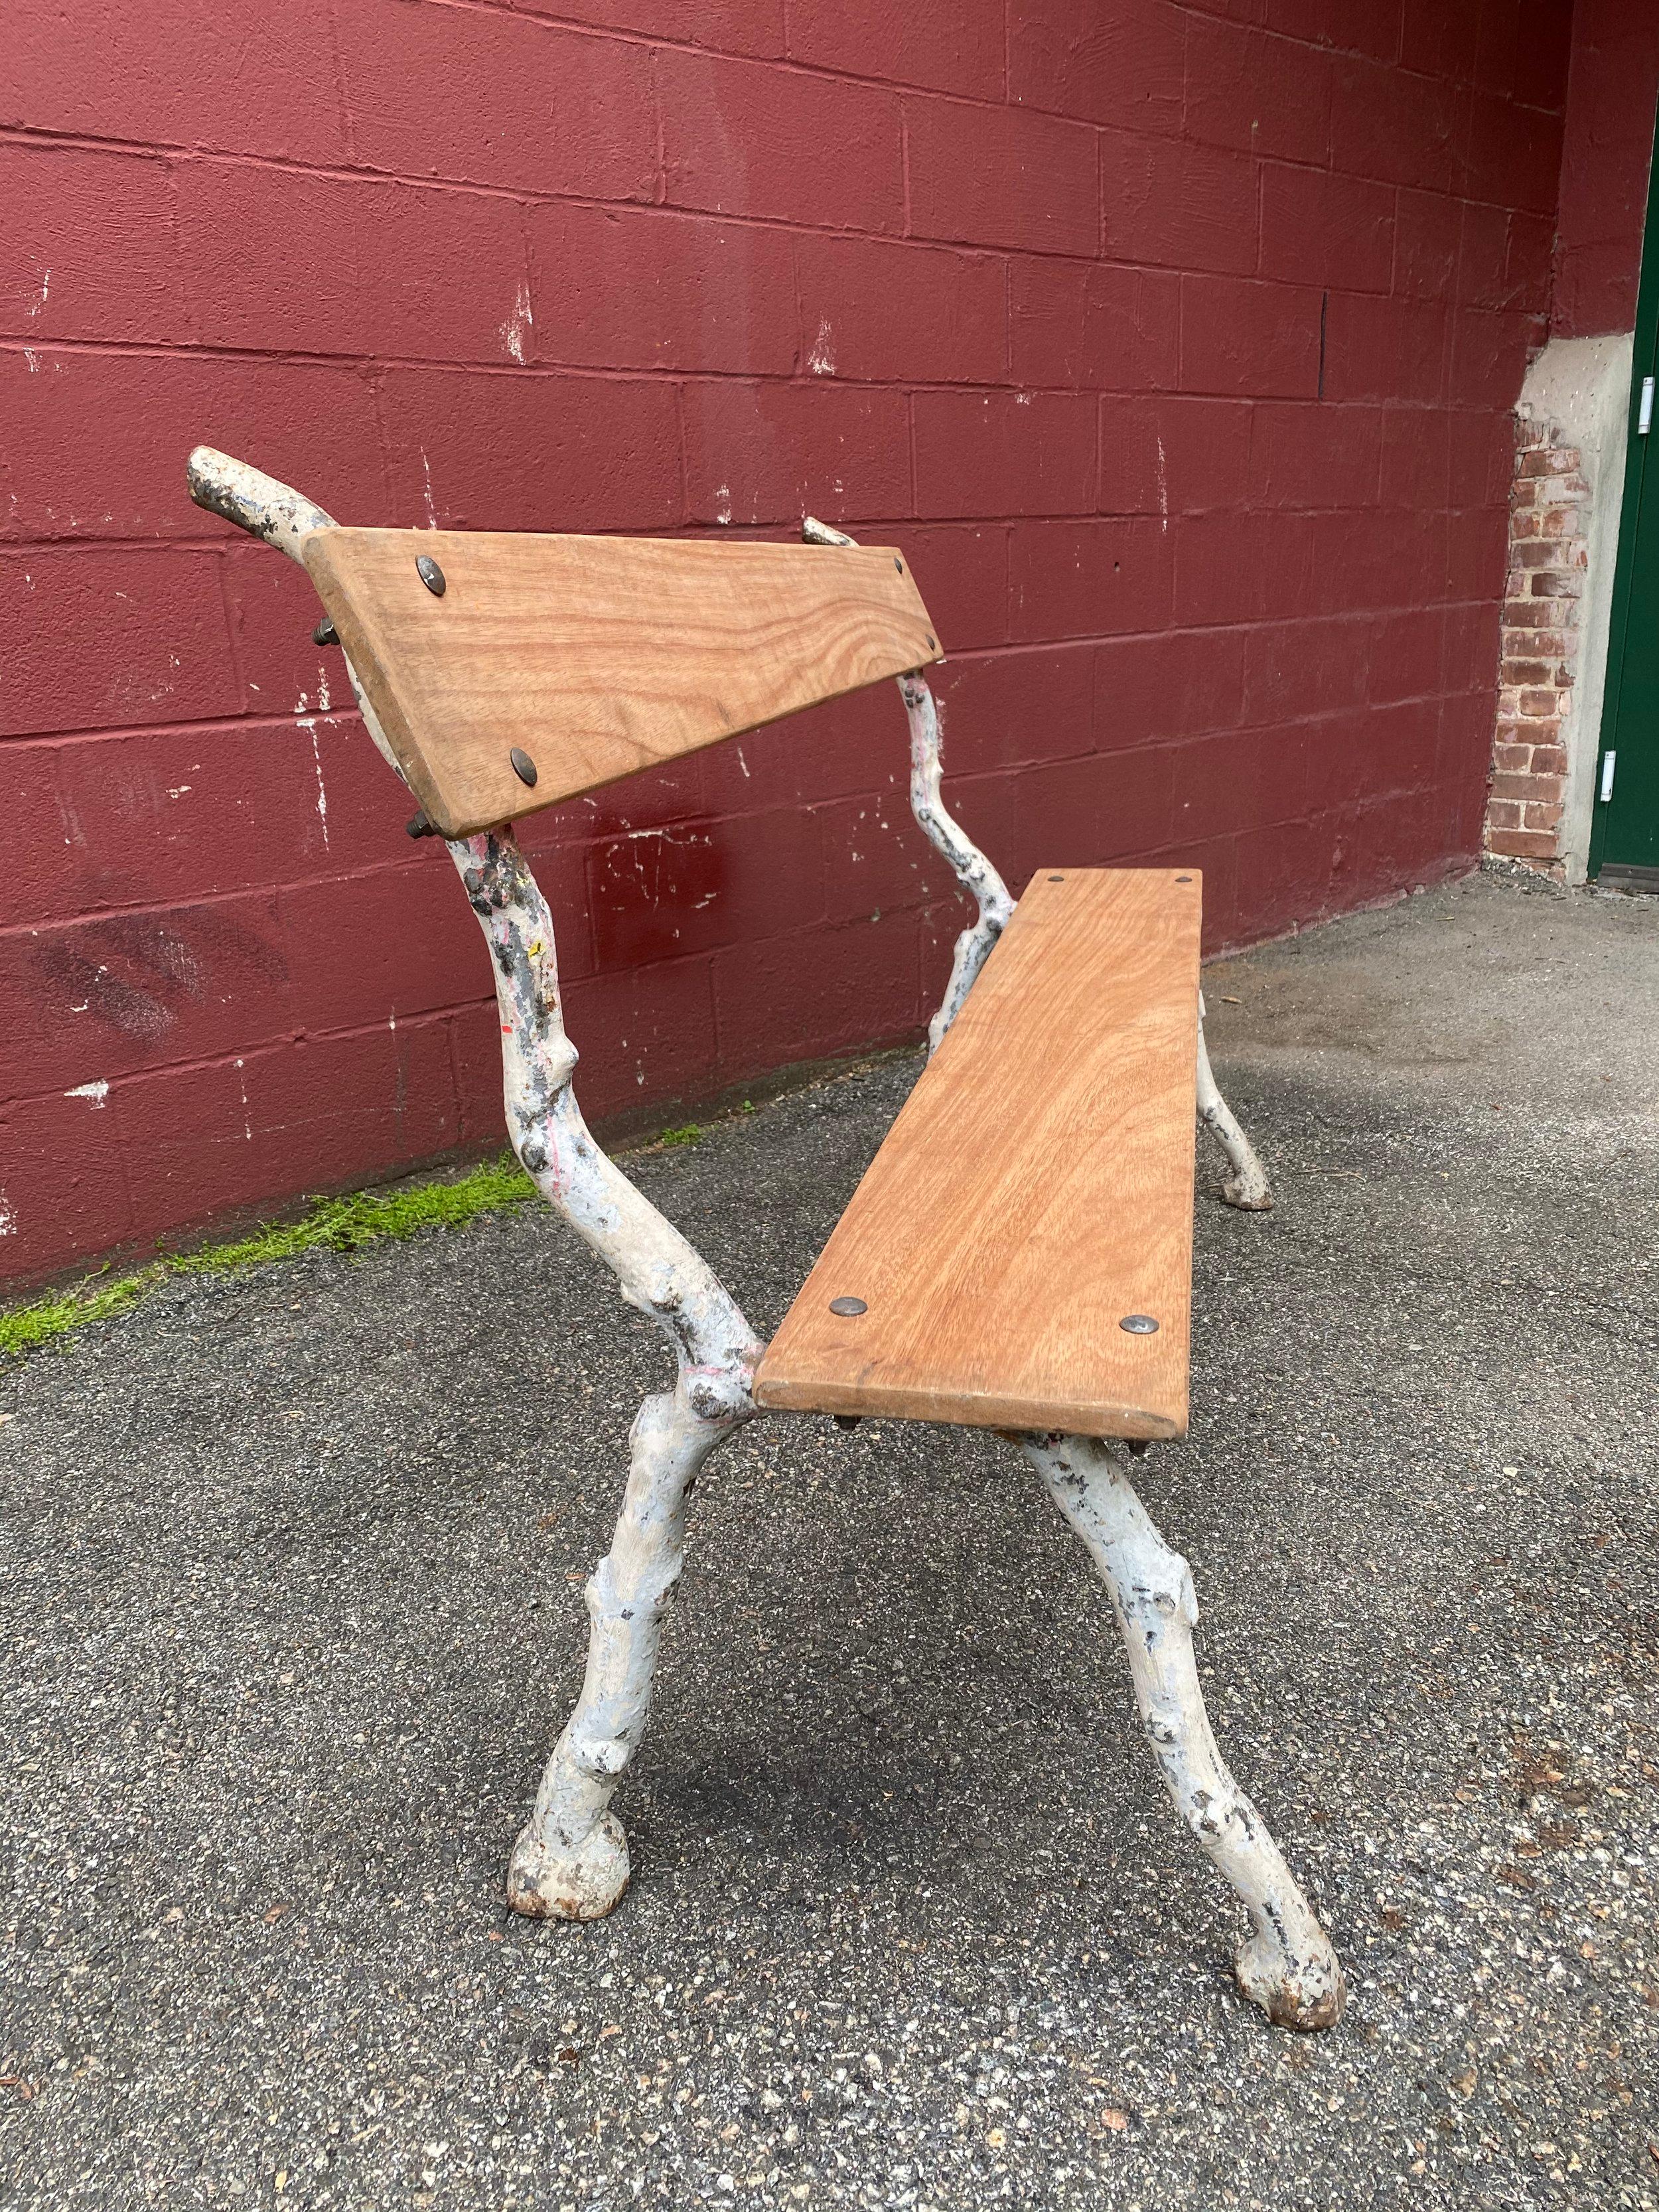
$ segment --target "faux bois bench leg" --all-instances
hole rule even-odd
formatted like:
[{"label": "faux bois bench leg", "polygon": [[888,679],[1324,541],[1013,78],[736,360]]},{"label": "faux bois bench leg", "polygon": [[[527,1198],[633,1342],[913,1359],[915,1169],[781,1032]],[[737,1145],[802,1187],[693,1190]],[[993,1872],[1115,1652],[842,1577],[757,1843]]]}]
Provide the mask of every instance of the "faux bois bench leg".
[{"label": "faux bois bench leg", "polygon": [[1141,1721],[1172,1798],[1195,1838],[1243,1901],[1255,1929],[1237,1954],[1236,1970],[1242,1990],[1279,2025],[1311,2031],[1334,2024],[1342,2009],[1346,1988],[1333,1948],[1255,1808],[1231,1776],[1216,1745],[1204,1705],[1192,1648],[1197,1607],[1188,1564],[1167,1545],[1133,1489],[1117,1451],[1107,1443],[1083,1437],[1024,1438],[1024,1448],[1106,1582],[1130,1663]]},{"label": "faux bois bench leg", "polygon": [[1203,1000],[1200,993],[1198,1032],[1197,1067],[1197,1110],[1200,1120],[1219,1144],[1233,1171],[1222,1193],[1226,1203],[1245,1210],[1269,1210],[1273,1204],[1267,1175],[1256,1153],[1216,1085],[1205,1039]]},{"label": "faux bois bench leg", "polygon": [[630,1472],[611,1549],[586,1583],[591,1644],[581,1694],[548,1763],[532,1815],[512,1856],[507,1893],[513,1908],[529,1916],[587,1919],[605,1914],[622,1896],[629,1875],[627,1840],[608,1803],[645,1730],[660,1628],[681,1570],[685,1507],[698,1472],[714,1448],[754,1411],[750,1386],[762,1346],[708,1265],[607,1158],[587,1130],[570,1086],[577,1056],[561,1019],[550,914],[509,831],[495,831],[448,846],[492,952],[501,1030],[507,1117],[514,1152],[544,1196],[616,1273],[623,1297],[658,1323],[675,1350],[679,1371],[673,1389],[647,1399],[632,1426]]}]

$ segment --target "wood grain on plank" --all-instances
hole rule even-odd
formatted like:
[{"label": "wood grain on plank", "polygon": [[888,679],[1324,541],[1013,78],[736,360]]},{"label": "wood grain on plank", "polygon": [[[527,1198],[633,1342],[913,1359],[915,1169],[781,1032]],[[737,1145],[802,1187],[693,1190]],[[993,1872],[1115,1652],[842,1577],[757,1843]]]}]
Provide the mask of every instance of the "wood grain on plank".
[{"label": "wood grain on plank", "polygon": [[[943,1044],[917,1084],[759,1366],[755,1397],[771,1407],[1144,1438],[1182,1434],[1187,1425],[1200,878],[1196,870],[1038,871]],[[1157,1334],[1129,1334],[1119,1323],[1132,1313],[1156,1318]],[[865,1313],[837,1316],[830,1301],[862,1298]]]},{"label": "wood grain on plank", "polygon": [[[904,557],[891,549],[719,544],[595,537],[336,528],[312,534],[302,544],[305,563],[414,793],[434,826],[452,837],[489,827],[942,656]],[[447,588],[436,597],[416,572],[421,555],[438,562]],[[537,783],[527,788],[508,757],[517,746],[536,763]]]}]

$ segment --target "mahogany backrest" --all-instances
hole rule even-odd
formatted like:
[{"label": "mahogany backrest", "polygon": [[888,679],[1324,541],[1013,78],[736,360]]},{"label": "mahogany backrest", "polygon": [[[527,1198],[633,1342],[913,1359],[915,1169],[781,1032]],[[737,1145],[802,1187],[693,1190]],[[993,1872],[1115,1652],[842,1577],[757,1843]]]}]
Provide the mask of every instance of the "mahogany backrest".
[{"label": "mahogany backrest", "polygon": [[331,527],[304,535],[300,552],[383,732],[432,828],[450,837],[470,835],[943,656],[905,559],[891,548],[702,542],[583,536]]}]

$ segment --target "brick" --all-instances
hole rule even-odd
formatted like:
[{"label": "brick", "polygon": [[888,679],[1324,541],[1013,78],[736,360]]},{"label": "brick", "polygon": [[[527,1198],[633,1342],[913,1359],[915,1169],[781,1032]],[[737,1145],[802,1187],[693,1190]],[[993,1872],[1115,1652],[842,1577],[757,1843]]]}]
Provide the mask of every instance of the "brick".
[{"label": "brick", "polygon": [[823,846],[827,918],[831,923],[875,919],[888,913],[945,901],[954,890],[955,879],[916,824],[905,793],[893,790],[835,803],[817,811]]},{"label": "brick", "polygon": [[1370,405],[1331,406],[1322,402],[1261,402],[1249,409],[1248,497],[1257,505],[1293,508],[1369,507],[1379,496],[1383,420],[1382,410]]},{"label": "brick", "polygon": [[1200,626],[1293,617],[1309,612],[1313,579],[1312,519],[1295,514],[1218,512],[1179,519],[1171,527],[1176,548],[1174,617],[1179,625]]},{"label": "brick", "polygon": [[1265,398],[1315,397],[1320,387],[1321,295],[1312,290],[1286,285],[1203,276],[1182,276],[1182,387],[1184,391]]},{"label": "brick", "polygon": [[240,692],[232,665],[216,553],[181,549],[88,548],[0,556],[0,664],[7,671],[0,736],[206,719],[240,711]]},{"label": "brick", "polygon": [[1466,204],[1443,194],[1403,190],[1398,195],[1393,290],[1403,296],[1432,300],[1448,299],[1454,291],[1463,244]]},{"label": "brick", "polygon": [[1092,746],[1094,648],[1084,642],[955,657],[931,678],[945,714],[945,757],[950,777],[971,775],[1085,752]]},{"label": "brick", "polygon": [[1536,744],[1531,749],[1531,766],[1534,773],[1541,776],[1565,778],[1568,769],[1568,757],[1564,748],[1551,744]]},{"label": "brick", "polygon": [[1538,690],[1522,690],[1520,702],[1521,712],[1524,714],[1552,716],[1555,714],[1558,703],[1553,691]]},{"label": "brick", "polygon": [[793,60],[890,83],[918,86],[988,100],[1001,100],[1006,88],[1005,50],[1006,37],[1002,0],[951,0],[951,4],[872,10],[861,0],[815,0],[810,8],[793,10],[788,33],[788,51]]},{"label": "brick", "polygon": [[1332,291],[1326,316],[1324,396],[1335,400],[1361,399],[1439,401],[1445,396],[1449,340],[1449,312],[1442,304],[1402,301]]},{"label": "brick", "polygon": [[1562,818],[1564,810],[1559,801],[1529,799],[1523,806],[1523,823],[1528,831],[1552,830],[1557,829]]},{"label": "brick", "polygon": [[1448,506],[1450,499],[1454,417],[1442,407],[1388,404],[1382,410],[1380,500],[1384,507],[1420,511]]},{"label": "brick", "polygon": [[1490,787],[1492,799],[1499,801],[1515,800],[1522,801],[1536,794],[1534,778],[1529,774],[1500,770],[1492,776]]},{"label": "brick", "polygon": [[345,158],[347,141],[328,63],[331,40],[327,0],[295,0],[279,9],[229,10],[212,0],[168,0],[167,6],[139,9],[102,0],[67,10],[48,0],[15,0],[7,15],[7,66],[0,119],[7,126],[87,137],[141,138],[149,143],[203,147],[325,164]]},{"label": "brick", "polygon": [[1156,521],[1136,520],[1022,522],[1015,524],[1010,538],[1011,633],[1018,643],[1162,629],[1170,619],[1172,562],[1169,535]]},{"label": "brick", "polygon": [[898,99],[884,89],[680,51],[663,50],[655,57],[662,125],[665,199],[672,204],[812,224],[895,232],[903,228],[904,201]]},{"label": "brick", "polygon": [[1174,778],[1175,747],[1146,746],[1050,763],[1027,770],[1016,781],[1009,858],[1015,873],[1036,868],[1121,865],[1146,859],[1166,847],[1176,835]]},{"label": "brick", "polygon": [[1524,777],[1529,769],[1534,749],[1528,744],[1504,743],[1500,741],[1494,745],[1493,765],[1498,773]]},{"label": "brick", "polygon": [[1507,99],[1475,94],[1470,99],[1461,157],[1453,162],[1451,185],[1468,199],[1506,205],[1546,217],[1554,210],[1558,179],[1561,172],[1563,129],[1561,115],[1522,106]]},{"label": "brick", "polygon": [[[1381,62],[1351,58],[1339,64],[1334,73],[1332,110],[1332,142],[1349,173],[1419,189],[1449,192],[1458,179],[1457,147],[1466,96],[1445,83],[1411,76]],[[1471,192],[1475,198],[1498,196]]]},{"label": "brick", "polygon": [[41,1091],[118,1077],[157,1064],[233,1050],[245,1038],[274,1036],[288,1025],[287,966],[272,901],[264,894],[100,915],[0,938],[0,1015],[14,1064]]},{"label": "brick", "polygon": [[655,210],[597,208],[562,202],[532,208],[526,217],[534,324],[525,343],[536,362],[602,368],[792,374],[797,350],[791,241],[780,228]]},{"label": "brick", "polygon": [[161,161],[69,148],[0,144],[0,331],[27,340],[170,341],[186,335],[186,320],[173,235],[172,196],[167,166]]},{"label": "brick", "polygon": [[569,192],[615,199],[649,199],[656,188],[657,149],[649,51],[641,46],[561,29],[527,15],[390,0],[337,0],[339,52],[357,164],[404,176],[443,178],[544,194]]},{"label": "brick", "polygon": [[1401,0],[1266,0],[1265,21],[1273,28],[1290,36],[1388,62],[1398,56],[1401,35]]},{"label": "brick", "polygon": [[629,31],[724,52],[777,58],[785,52],[783,0],[514,0],[521,11],[592,24],[604,30]]},{"label": "brick", "polygon": [[912,512],[907,402],[902,392],[848,386],[824,379],[790,384],[750,384],[730,380],[689,384],[684,390],[683,408],[687,496],[692,519],[706,523],[781,526],[798,531],[802,513],[812,512],[829,522],[853,515],[884,520]]},{"label": "brick", "polygon": [[1093,651],[1093,744],[1098,751],[1115,750],[1152,741],[1188,737],[1234,727],[1244,718],[1245,632],[1214,630],[1117,637],[1103,641]]},{"label": "brick", "polygon": [[1097,502],[1097,438],[1095,404],[1085,394],[924,392],[913,403],[917,501],[924,513],[939,517],[1087,513]]},{"label": "brick", "polygon": [[502,376],[448,370],[393,369],[381,381],[393,521],[398,525],[540,531],[652,530],[673,526],[683,519],[678,419],[673,390],[660,381],[589,378],[526,370]]},{"label": "brick", "polygon": [[[586,1111],[598,1120],[708,1094],[718,1059],[710,960],[682,959],[596,976],[574,985],[565,995],[567,1027],[583,1054],[578,1084]],[[484,1069],[491,1055],[483,1052]]]},{"label": "brick", "polygon": [[657,187],[657,137],[648,49],[618,39],[596,38],[493,9],[410,6],[410,0],[342,0],[341,69],[358,164],[407,177],[445,177],[528,192],[586,192],[597,199],[650,199]]},{"label": "brick", "polygon": [[1103,228],[1105,255],[1114,261],[1163,264],[1188,270],[1243,274],[1256,269],[1258,250],[1257,199],[1254,164],[1248,157],[1197,142],[1139,137],[1116,130],[1100,132]]},{"label": "brick", "polygon": [[1510,857],[1541,860],[1554,859],[1559,848],[1559,841],[1555,833],[1523,830],[1492,823],[1486,845],[1491,851]]},{"label": "brick", "polygon": [[1243,502],[1247,495],[1252,410],[1243,402],[1169,395],[1143,399],[1103,398],[1100,405],[1102,509],[1107,513],[1154,513],[1162,519]]},{"label": "brick", "polygon": [[952,651],[965,651],[1006,642],[1008,633],[1008,532],[1003,526],[957,526],[908,523],[902,531],[902,542],[912,570],[941,642]]},{"label": "brick", "polygon": [[1447,619],[1443,607],[1428,606],[1389,614],[1375,625],[1370,651],[1369,697],[1376,704],[1436,695],[1443,687]]},{"label": "brick", "polygon": [[1152,132],[1178,132],[1182,125],[1186,24],[1170,0],[1118,0],[1104,9],[1090,0],[1050,0],[1042,9],[1015,9],[1008,21],[1009,96],[1012,100],[1060,114]]},{"label": "brick", "polygon": [[409,857],[398,866],[286,885],[276,895],[283,945],[294,1000],[307,1029],[348,1030],[432,1013],[485,994],[491,981],[488,959],[447,857],[434,847],[408,846]]},{"label": "brick", "polygon": [[501,198],[423,186],[320,177],[215,161],[189,161],[176,167],[180,254],[198,332],[204,343],[256,349],[508,362],[516,358],[528,294],[519,210]]},{"label": "brick", "polygon": [[1249,720],[1258,725],[1288,722],[1359,705],[1366,697],[1370,651],[1376,625],[1364,617],[1342,616],[1253,625],[1244,635],[1245,709]]},{"label": "brick", "polygon": [[0,1269],[14,1283],[39,1279],[127,1240],[136,1229],[109,1102],[53,1095],[15,1099],[0,1105]]},{"label": "brick", "polygon": [[42,804],[19,825],[33,833],[19,845],[22,866],[0,892],[0,926],[68,919],[118,907],[162,903],[268,884],[276,854],[291,871],[325,865],[329,856],[317,807],[318,771],[308,734],[288,724],[264,723],[197,730],[161,730],[10,749],[16,788]]},{"label": "brick", "polygon": [[1180,281],[1177,273],[1023,258],[1013,261],[1010,273],[1010,343],[1014,380],[1033,386],[1070,386],[1118,392],[1164,392],[1175,387],[1179,374]]},{"label": "brick", "polygon": [[1522,817],[1521,804],[1518,800],[1494,799],[1489,803],[1487,812],[1487,828],[1491,832],[1514,831],[1520,828]]},{"label": "brick", "polygon": [[809,373],[876,381],[1001,383],[1006,379],[1008,355],[1007,270],[1001,258],[908,244],[805,234],[795,240],[795,286],[799,300],[798,356]]},{"label": "brick", "polygon": [[1449,397],[1460,404],[1508,410],[1515,404],[1534,339],[1541,343],[1542,333],[1531,316],[1458,308],[1452,317]]},{"label": "brick", "polygon": [[1395,192],[1392,188],[1332,171],[1313,170],[1268,161],[1262,167],[1260,272],[1266,276],[1306,285],[1339,284],[1347,290],[1386,293],[1391,289],[1395,258]]},{"label": "brick", "polygon": [[225,1211],[351,1186],[378,1172],[411,1169],[441,1154],[458,1140],[459,1130],[447,1029],[427,1023],[331,1038],[306,1037],[199,1066],[172,1068],[112,1091],[112,1103],[137,1219],[155,1230],[195,1226]]},{"label": "brick", "polygon": [[733,821],[704,821],[644,836],[605,841],[588,857],[587,878],[598,970],[649,965],[810,926],[824,915],[824,891],[821,836],[817,817],[797,806]]},{"label": "brick", "polygon": [[200,537],[221,528],[191,503],[184,487],[184,460],[194,444],[207,443],[312,492],[321,503],[366,519],[385,513],[386,489],[373,391],[366,378],[346,368],[188,356],[33,349],[0,352],[0,416],[6,422],[6,456],[12,470],[12,521],[29,539]]},{"label": "brick", "polygon": [[986,108],[916,96],[906,99],[904,111],[911,232],[919,236],[969,244],[1091,257],[1099,250],[1100,192],[1095,132],[1085,125],[1018,108]]},{"label": "brick", "polygon": [[1271,35],[1255,25],[1224,22],[1195,13],[1188,17],[1183,131],[1187,136],[1242,152],[1323,167],[1329,157],[1333,60],[1298,41]]},{"label": "brick", "polygon": [[714,988],[720,1073],[726,1081],[796,1060],[824,1057],[855,1048],[905,1041],[920,1033],[924,1021],[920,994],[918,921],[914,912],[902,912],[765,940],[755,945],[719,954],[714,963]]},{"label": "brick", "polygon": [[1246,729],[1203,738],[1176,747],[1170,757],[1172,782],[1170,836],[1184,842],[1200,842],[1255,828],[1273,814],[1267,769],[1271,750],[1266,732]]}]

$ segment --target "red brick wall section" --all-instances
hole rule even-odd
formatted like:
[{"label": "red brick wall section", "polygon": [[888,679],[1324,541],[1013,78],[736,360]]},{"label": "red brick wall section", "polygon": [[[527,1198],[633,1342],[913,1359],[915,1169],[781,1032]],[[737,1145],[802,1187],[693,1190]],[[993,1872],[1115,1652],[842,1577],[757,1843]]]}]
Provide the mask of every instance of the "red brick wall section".
[{"label": "red brick wall section", "polygon": [[1659,92],[1659,7],[1622,0],[1574,0],[1552,321],[1553,335],[1579,337],[1630,331],[1634,327],[1644,223]]},{"label": "red brick wall section", "polygon": [[[403,837],[407,802],[341,704],[339,663],[308,643],[316,610],[301,573],[185,503],[184,455],[206,440],[299,484],[346,520],[538,529],[788,532],[804,508],[908,550],[951,657],[942,678],[951,799],[1018,885],[1039,862],[1200,864],[1213,945],[1275,933],[1469,863],[1480,842],[1507,543],[1511,408],[1547,301],[1565,81],[1566,0],[299,0],[251,9],[207,0],[12,0],[0,62],[0,638],[7,863],[0,879],[0,1272],[32,1277],[87,1255],[498,1138],[501,1117],[487,962],[444,854]],[[538,818],[527,838],[552,897],[589,1110],[676,1107],[787,1061],[918,1034],[962,910],[907,817],[902,712],[887,688]]]},{"label": "red brick wall section", "polygon": [[1532,862],[1559,874],[1559,844],[1567,761],[1560,737],[1577,671],[1579,603],[1587,556],[1583,501],[1588,491],[1577,449],[1560,443],[1557,427],[1517,419],[1516,474],[1511,494],[1510,562],[1501,629],[1498,720],[1486,842],[1490,852]]}]

